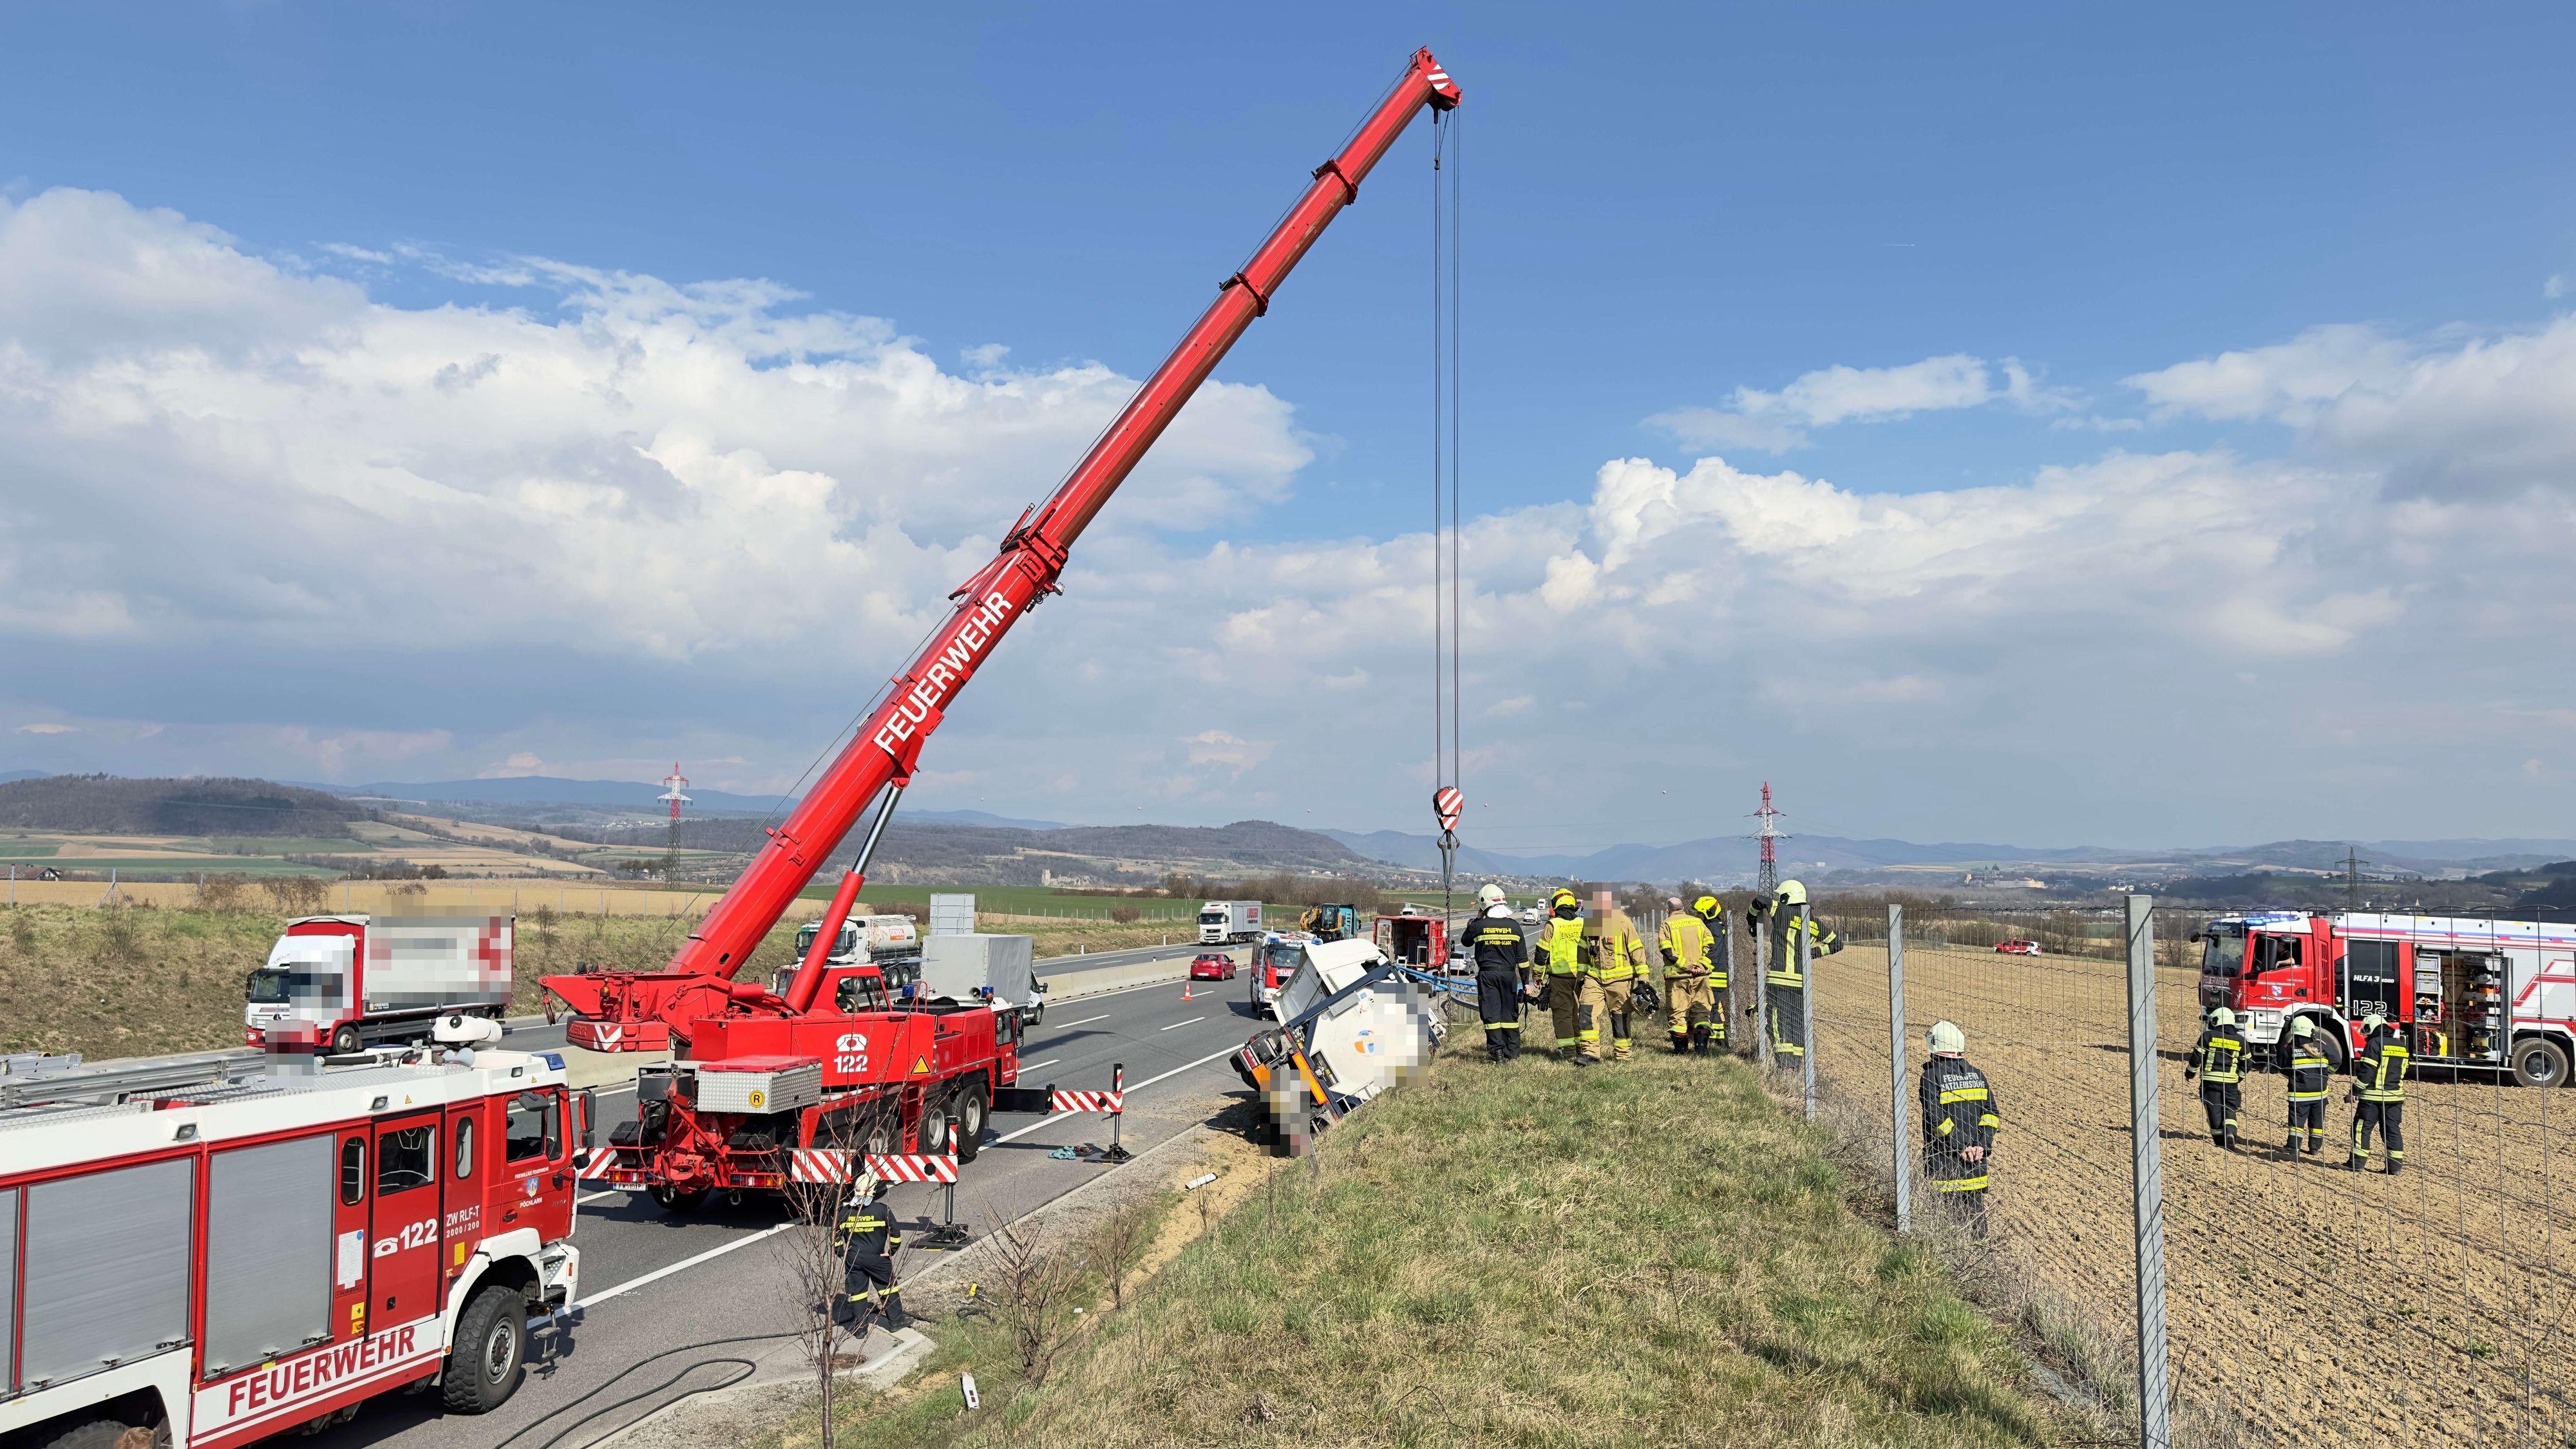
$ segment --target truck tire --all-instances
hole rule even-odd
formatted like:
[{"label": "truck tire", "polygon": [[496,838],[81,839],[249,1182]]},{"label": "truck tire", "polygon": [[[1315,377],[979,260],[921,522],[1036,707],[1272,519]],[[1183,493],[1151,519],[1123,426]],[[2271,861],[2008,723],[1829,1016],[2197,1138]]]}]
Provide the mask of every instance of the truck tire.
[{"label": "truck tire", "polygon": [[29,1441],[31,1449],[167,1449],[171,1440],[166,1421],[147,1427],[131,1426],[119,1419],[100,1414],[59,1428],[48,1437],[40,1437]]},{"label": "truck tire", "polygon": [[[2316,1016],[2311,1018],[2315,1031],[2314,1037],[2325,1056],[2332,1076],[2340,1077],[2347,1071],[2350,1053],[2347,1038],[2342,1027],[2334,1023],[2330,1018]],[[2289,1038],[2284,1036],[2284,1059],[2286,1062],[2286,1044]]]},{"label": "truck tire", "polygon": [[516,1290],[495,1283],[479,1290],[459,1317],[456,1334],[442,1378],[442,1398],[449,1411],[480,1415],[497,1408],[509,1399],[524,1378],[527,1337],[524,1299]]},{"label": "truck tire", "polygon": [[948,1149],[947,1130],[953,1118],[952,1096],[943,1094],[925,1103],[915,1131],[915,1153],[922,1155],[944,1155]]},{"label": "truck tire", "polygon": [[2567,1085],[2570,1067],[2567,1053],[2558,1043],[2546,1037],[2525,1037],[2513,1043],[2508,1056],[2508,1064],[2515,1082],[2524,1087],[2549,1088]]},{"label": "truck tire", "polygon": [[330,1051],[332,1055],[347,1055],[359,1052],[364,1047],[363,1039],[355,1024],[344,1024],[335,1030],[331,1038]]},{"label": "truck tire", "polygon": [[957,1125],[959,1146],[957,1155],[961,1163],[974,1162],[980,1150],[982,1134],[989,1120],[989,1095],[981,1080],[977,1079],[959,1090],[950,1099]]}]

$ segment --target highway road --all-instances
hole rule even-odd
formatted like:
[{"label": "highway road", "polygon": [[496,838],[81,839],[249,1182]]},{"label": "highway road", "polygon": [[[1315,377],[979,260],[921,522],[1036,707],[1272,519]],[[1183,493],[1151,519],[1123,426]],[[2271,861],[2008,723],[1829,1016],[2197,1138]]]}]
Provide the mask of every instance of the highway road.
[{"label": "highway road", "polygon": [[[647,1356],[717,1339],[794,1331],[803,1319],[784,1259],[786,1214],[774,1198],[728,1204],[716,1199],[692,1216],[673,1216],[642,1195],[595,1191],[582,1197],[574,1236],[583,1257],[579,1310],[539,1336],[526,1384],[501,1411],[478,1417],[442,1414],[434,1394],[384,1396],[312,1442],[327,1449],[549,1449],[579,1449],[691,1388],[713,1387],[741,1370],[699,1361],[771,1348],[758,1342],[679,1353],[617,1378]],[[1249,1095],[1224,1059],[1263,1024],[1248,1002],[1249,971],[1229,983],[1199,983],[1190,1001],[1176,980],[1070,999],[1074,983],[1059,983],[1045,1022],[1022,1043],[1023,1084],[1106,1089],[1113,1063],[1125,1063],[1129,1096],[1121,1130],[1125,1146],[1139,1153],[1225,1111]],[[963,1168],[956,1216],[980,1234],[1114,1169],[1047,1156],[1057,1146],[1110,1141],[1107,1118],[1086,1115],[1055,1118],[995,1116],[979,1160]],[[940,1202],[936,1188],[897,1187],[889,1199],[910,1226],[936,1219]],[[1194,955],[1195,946],[1084,957],[1083,967],[1106,967]],[[602,1088],[600,1134],[633,1114],[631,1079],[623,1089]],[[550,1050],[561,1044],[561,1028],[514,1029],[506,1044],[514,1050]],[[898,1273],[916,1274],[936,1258],[907,1248]],[[584,1426],[581,1418],[630,1394],[644,1397]]]}]

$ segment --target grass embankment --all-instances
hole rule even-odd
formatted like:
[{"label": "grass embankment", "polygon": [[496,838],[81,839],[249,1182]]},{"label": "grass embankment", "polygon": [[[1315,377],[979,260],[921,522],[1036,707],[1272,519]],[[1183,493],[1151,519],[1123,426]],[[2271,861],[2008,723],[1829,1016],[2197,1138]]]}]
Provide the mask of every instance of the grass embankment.
[{"label": "grass embankment", "polygon": [[[1964,1302],[1933,1258],[1854,1216],[1820,1135],[1784,1117],[1740,1063],[1661,1056],[1581,1071],[1534,1058],[1500,1069],[1455,1052],[1419,1080],[1336,1127],[1312,1161],[1287,1162],[1113,1312],[1095,1291],[1051,1374],[1034,1380],[1012,1347],[1007,1301],[985,1316],[932,1326],[943,1347],[906,1394],[854,1404],[838,1438],[843,1446],[974,1446],[1663,1444],[1958,1446],[2045,1443],[2066,1430],[2004,1334]],[[818,1440],[811,1410],[768,1445],[806,1449]],[[964,1413],[955,1375],[976,1374],[985,1408]],[[1064,1249],[1094,1265],[1106,1256],[1092,1239]]]}]

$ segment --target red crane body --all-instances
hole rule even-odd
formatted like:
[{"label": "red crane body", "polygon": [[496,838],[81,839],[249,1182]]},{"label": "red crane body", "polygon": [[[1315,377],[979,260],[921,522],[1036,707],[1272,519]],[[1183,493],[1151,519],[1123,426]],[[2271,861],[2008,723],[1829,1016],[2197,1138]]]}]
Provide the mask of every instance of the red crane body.
[{"label": "red crane body", "polygon": [[[1056,586],[1072,545],[1253,320],[1266,312],[1276,290],[1419,111],[1457,106],[1461,90],[1425,48],[1337,155],[1316,168],[1309,187],[1052,495],[1019,518],[993,559],[954,592],[955,611],[905,670],[828,769],[662,971],[545,977],[545,987],[575,1011],[567,1039],[590,1050],[657,1050],[676,1044],[701,1062],[715,1049],[810,1055],[798,1025],[832,1028],[861,1018],[815,1008],[826,983],[825,959],[863,879],[856,865],[842,882],[812,953],[783,998],[762,985],[732,980],[874,798],[906,785],[924,744],[960,691],[1015,622]],[[930,1026],[920,1012],[869,1015],[907,1040]],[[989,1085],[1004,1086],[1017,1071],[1014,1056]]]}]

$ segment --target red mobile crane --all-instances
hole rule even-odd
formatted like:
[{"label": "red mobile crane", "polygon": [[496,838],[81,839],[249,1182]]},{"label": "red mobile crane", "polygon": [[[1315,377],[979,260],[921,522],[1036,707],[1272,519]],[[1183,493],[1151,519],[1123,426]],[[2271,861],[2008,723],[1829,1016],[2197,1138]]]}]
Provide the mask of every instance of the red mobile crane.
[{"label": "red mobile crane", "polygon": [[[1021,515],[994,558],[950,596],[957,606],[812,789],[662,971],[546,976],[544,986],[574,1010],[568,1041],[598,1052],[673,1049],[678,1061],[639,1074],[639,1117],[612,1135],[613,1163],[592,1175],[651,1188],[666,1205],[688,1207],[712,1188],[772,1188],[806,1175],[829,1175],[832,1154],[799,1149],[938,1152],[953,1123],[959,1160],[975,1156],[987,1110],[1044,1110],[1044,1094],[1017,1092],[1017,1016],[983,1004],[938,1001],[893,1011],[874,966],[831,967],[826,958],[923,747],[956,695],[1013,624],[1056,587],[1071,546],[1250,323],[1265,313],[1278,287],[1420,110],[1455,108],[1463,93],[1425,48],[1337,154],[1314,169],[1310,186],[1053,494]],[[870,802],[884,799],[825,916],[813,950],[781,990],[733,979]]]}]

